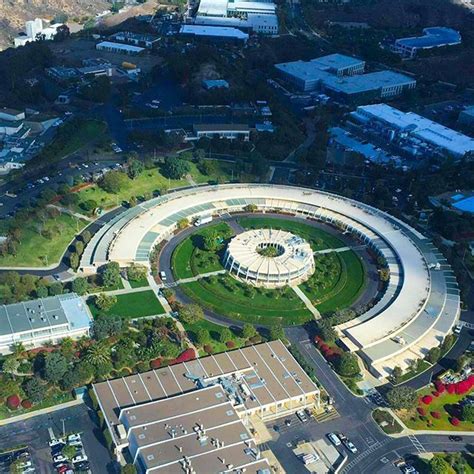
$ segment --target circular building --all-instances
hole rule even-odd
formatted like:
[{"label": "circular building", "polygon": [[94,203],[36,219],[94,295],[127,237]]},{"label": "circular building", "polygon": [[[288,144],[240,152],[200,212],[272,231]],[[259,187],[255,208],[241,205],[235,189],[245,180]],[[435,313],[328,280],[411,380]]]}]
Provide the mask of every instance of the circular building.
[{"label": "circular building", "polygon": [[267,229],[257,229],[245,232],[234,237],[227,247],[224,258],[224,266],[231,274],[244,281],[251,284],[273,288],[289,285],[296,285],[308,279],[315,270],[313,252],[308,242],[298,236],[286,231]]}]

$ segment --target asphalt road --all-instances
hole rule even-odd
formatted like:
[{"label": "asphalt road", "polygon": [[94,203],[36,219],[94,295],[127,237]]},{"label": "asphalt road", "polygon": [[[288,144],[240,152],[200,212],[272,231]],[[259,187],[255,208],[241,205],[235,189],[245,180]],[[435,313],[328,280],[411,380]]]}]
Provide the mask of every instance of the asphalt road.
[{"label": "asphalt road", "polygon": [[309,339],[309,335],[303,327],[286,329],[287,337],[300,351],[308,362],[313,366],[316,376],[326,390],[335,399],[335,407],[340,416],[335,419],[320,423],[313,420],[305,424],[296,421],[282,433],[275,435],[275,440],[268,443],[287,472],[299,472],[302,468],[302,464],[294,455],[288,444],[294,445],[300,439],[315,441],[324,437],[331,432],[342,432],[358,447],[358,454],[347,453],[349,458],[342,471],[344,473],[360,473],[401,472],[393,468],[392,463],[398,458],[425,452],[454,451],[466,450],[473,451],[474,433],[472,438],[464,436],[462,442],[452,442],[446,435],[419,435],[411,437],[392,438],[385,435],[371,418],[372,409],[385,405],[383,398],[378,395],[367,397],[357,397],[352,394],[334,373]]},{"label": "asphalt road", "polygon": [[95,412],[84,404],[57,411],[0,427],[0,450],[7,449],[22,444],[29,445],[37,473],[44,474],[54,472],[48,441],[51,439],[48,428],[52,429],[56,436],[61,436],[63,428],[63,419],[66,432],[80,432],[84,448],[91,465],[91,469],[94,474],[118,473],[116,464],[112,460],[108,451],[103,443],[100,431],[94,420],[96,416]]}]

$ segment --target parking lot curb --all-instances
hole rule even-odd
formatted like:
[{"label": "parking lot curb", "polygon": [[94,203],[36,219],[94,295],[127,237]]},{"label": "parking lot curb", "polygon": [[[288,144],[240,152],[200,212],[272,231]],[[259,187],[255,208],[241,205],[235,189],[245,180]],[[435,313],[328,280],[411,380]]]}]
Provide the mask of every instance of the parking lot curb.
[{"label": "parking lot curb", "polygon": [[13,423],[49,413],[63,409],[72,407],[83,403],[83,399],[77,399],[50,407],[34,411],[6,419],[0,420],[0,426],[9,425],[7,424]]}]

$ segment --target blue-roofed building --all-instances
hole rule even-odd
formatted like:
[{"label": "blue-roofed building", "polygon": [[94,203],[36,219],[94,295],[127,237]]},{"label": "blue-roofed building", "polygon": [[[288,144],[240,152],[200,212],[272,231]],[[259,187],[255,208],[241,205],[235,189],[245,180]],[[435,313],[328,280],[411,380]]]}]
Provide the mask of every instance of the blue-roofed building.
[{"label": "blue-roofed building", "polygon": [[207,90],[220,89],[228,89],[229,87],[229,83],[225,80],[220,79],[216,80],[203,80],[202,83],[203,87]]},{"label": "blue-roofed building", "polygon": [[415,57],[419,51],[441,47],[452,46],[461,44],[462,40],[460,33],[453,29],[445,27],[431,27],[423,29],[423,34],[422,36],[397,39],[392,47],[392,50],[403,57],[411,59]]},{"label": "blue-roofed building", "polygon": [[28,349],[40,346],[46,343],[56,343],[65,337],[78,338],[89,334],[92,320],[92,316],[85,302],[75,293],[61,295],[7,305],[0,306],[0,354],[7,354],[11,352],[12,344],[21,343]]}]

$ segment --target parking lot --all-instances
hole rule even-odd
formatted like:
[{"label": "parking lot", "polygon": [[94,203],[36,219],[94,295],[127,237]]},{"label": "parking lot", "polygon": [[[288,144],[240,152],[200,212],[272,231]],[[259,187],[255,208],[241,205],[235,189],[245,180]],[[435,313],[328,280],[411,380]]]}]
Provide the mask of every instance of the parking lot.
[{"label": "parking lot", "polygon": [[[103,442],[102,434],[95,422],[95,412],[82,403],[81,405],[76,406],[31,418],[27,420],[0,426],[0,450],[4,451],[16,446],[27,446],[31,456],[32,463],[37,474],[55,473],[51,449],[48,444],[53,436],[60,437],[64,431],[68,433],[81,432],[81,442],[90,463],[90,472],[95,473],[115,473],[119,472]],[[1,469],[0,472],[9,472]]]}]

